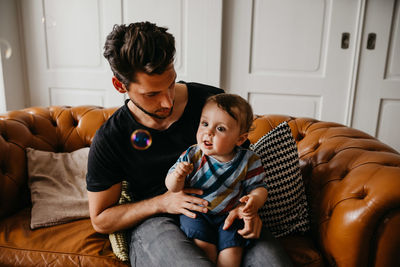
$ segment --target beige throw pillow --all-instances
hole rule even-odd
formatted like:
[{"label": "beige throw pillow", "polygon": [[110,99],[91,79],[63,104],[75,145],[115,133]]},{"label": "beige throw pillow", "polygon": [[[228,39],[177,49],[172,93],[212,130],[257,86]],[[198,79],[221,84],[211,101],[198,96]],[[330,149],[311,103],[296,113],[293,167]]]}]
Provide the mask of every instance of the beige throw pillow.
[{"label": "beige throw pillow", "polygon": [[70,153],[57,153],[45,151],[35,150],[31,148],[26,149],[28,164],[29,185],[31,194],[32,205],[31,218],[31,227],[32,229],[60,224],[75,220],[89,217],[88,203],[85,178],[87,170],[87,164],[89,148],[87,147],[75,151]]}]

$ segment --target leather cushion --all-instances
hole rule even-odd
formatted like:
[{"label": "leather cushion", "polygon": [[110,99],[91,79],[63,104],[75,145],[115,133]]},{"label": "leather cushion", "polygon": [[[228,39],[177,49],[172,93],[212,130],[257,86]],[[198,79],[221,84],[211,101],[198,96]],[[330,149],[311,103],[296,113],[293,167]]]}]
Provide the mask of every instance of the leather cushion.
[{"label": "leather cushion", "polygon": [[322,267],[326,264],[322,255],[319,250],[314,243],[311,237],[307,234],[297,234],[291,235],[278,239],[288,253],[291,259],[295,266],[312,267]]},{"label": "leather cushion", "polygon": [[117,259],[111,250],[110,244],[107,238],[103,235],[95,232],[91,224],[89,219],[79,220],[55,226],[33,230],[30,229],[30,209],[27,208],[12,216],[10,216],[0,222],[0,266],[14,266],[18,265],[33,266],[128,266]]}]

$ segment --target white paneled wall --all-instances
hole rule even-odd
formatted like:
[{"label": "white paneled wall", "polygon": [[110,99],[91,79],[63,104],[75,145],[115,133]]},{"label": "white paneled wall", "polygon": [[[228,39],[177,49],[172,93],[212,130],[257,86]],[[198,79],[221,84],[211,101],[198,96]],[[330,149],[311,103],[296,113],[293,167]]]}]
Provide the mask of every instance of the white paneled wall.
[{"label": "white paneled wall", "polygon": [[195,1],[191,0],[175,0],[167,1],[151,0],[147,1],[139,0],[89,0],[85,1],[75,0],[46,0],[42,1],[20,0],[22,4],[23,24],[25,29],[26,43],[26,50],[28,61],[30,100],[32,105],[72,105],[85,104],[107,106],[120,106],[123,102],[124,96],[115,91],[111,82],[112,74],[108,63],[102,56],[103,48],[106,36],[111,32],[114,24],[129,23],[148,20],[169,28],[176,38],[176,67],[178,79],[193,80],[219,86],[222,12],[222,0]]},{"label": "white paneled wall", "polygon": [[[2,100],[5,102],[0,102],[0,112],[23,108],[29,104],[28,90],[27,85],[27,77],[24,58],[23,54],[24,46],[21,28],[19,6],[18,1],[12,0],[0,0],[0,39],[4,41],[0,43],[0,48],[2,55],[3,92],[0,87],[0,101]],[[5,43],[10,44],[12,51],[11,55],[7,60],[5,54],[7,47]]]},{"label": "white paneled wall", "polygon": [[216,86],[220,86],[221,38],[222,16],[222,0],[204,0],[200,1],[186,0],[170,0],[166,1],[154,0],[125,0],[123,3],[123,19],[124,23],[128,23],[138,21],[150,21],[162,26],[168,27],[170,32],[174,35],[176,43],[176,56],[175,67],[179,80],[195,81],[205,83]]},{"label": "white paneled wall", "polygon": [[[147,20],[169,28],[176,38],[177,55],[175,65],[179,80],[194,81],[222,87],[227,91],[239,94],[248,99],[257,114],[274,113],[308,117],[345,124],[365,131],[400,150],[400,126],[394,122],[400,112],[400,22],[399,0],[225,0],[88,0],[84,1],[76,0],[4,0],[8,7],[19,5],[21,16],[15,16],[23,29],[23,50],[26,55],[26,65],[28,82],[29,94],[23,94],[23,90],[12,97],[6,92],[7,99],[28,98],[20,102],[13,101],[10,105],[18,109],[26,105],[75,105],[88,104],[104,106],[121,106],[124,97],[115,91],[111,83],[112,74],[102,52],[105,39],[114,24],[127,23]],[[11,79],[22,76],[14,71]],[[375,48],[366,48],[373,43]],[[369,39],[375,33],[375,40]]]}]

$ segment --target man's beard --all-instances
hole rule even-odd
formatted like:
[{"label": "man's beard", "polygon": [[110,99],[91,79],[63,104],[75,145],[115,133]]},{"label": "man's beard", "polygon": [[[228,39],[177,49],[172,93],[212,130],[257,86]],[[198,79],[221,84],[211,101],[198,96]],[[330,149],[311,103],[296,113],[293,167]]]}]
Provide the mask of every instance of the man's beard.
[{"label": "man's beard", "polygon": [[146,110],[137,103],[132,99],[129,100],[138,108],[143,112],[148,115],[154,118],[163,120],[164,119],[165,119],[171,115],[173,110],[174,102],[170,110],[169,114],[168,114],[165,116],[161,116],[154,113],[152,113]]}]

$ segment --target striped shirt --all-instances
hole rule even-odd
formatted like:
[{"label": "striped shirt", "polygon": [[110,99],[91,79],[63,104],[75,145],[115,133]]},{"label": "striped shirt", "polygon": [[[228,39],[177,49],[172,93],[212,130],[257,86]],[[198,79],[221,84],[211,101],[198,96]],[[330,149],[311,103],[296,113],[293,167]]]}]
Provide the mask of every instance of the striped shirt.
[{"label": "striped shirt", "polygon": [[209,202],[209,214],[223,214],[230,211],[238,204],[241,197],[249,193],[254,189],[260,187],[267,187],[264,181],[265,177],[265,173],[260,159],[253,151],[237,147],[235,156],[230,162],[221,162],[210,156],[205,155],[197,145],[193,145],[183,152],[175,164],[170,168],[169,173],[173,171],[179,162],[185,161],[193,164],[194,171],[186,177],[185,187],[195,188],[203,190],[203,195],[199,196]]}]

